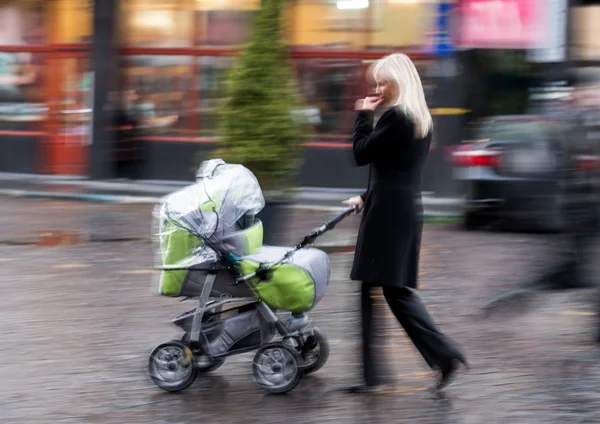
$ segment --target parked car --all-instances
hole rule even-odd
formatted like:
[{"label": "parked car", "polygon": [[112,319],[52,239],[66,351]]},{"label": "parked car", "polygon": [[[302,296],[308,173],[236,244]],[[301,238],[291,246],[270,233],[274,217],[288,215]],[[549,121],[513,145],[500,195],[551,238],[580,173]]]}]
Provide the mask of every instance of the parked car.
[{"label": "parked car", "polygon": [[[585,138],[573,131],[572,124],[565,120],[529,115],[519,116],[499,116],[481,119],[471,125],[468,131],[469,136],[452,155],[454,179],[458,182],[464,196],[464,224],[466,229],[475,229],[494,222],[508,223],[512,227],[556,231],[562,230],[565,225],[565,210],[574,204],[589,203],[591,199],[590,193],[598,192],[589,183],[587,177],[598,168],[598,142],[586,143]],[[588,188],[582,190],[582,184]],[[573,195],[579,193],[579,198]]]}]

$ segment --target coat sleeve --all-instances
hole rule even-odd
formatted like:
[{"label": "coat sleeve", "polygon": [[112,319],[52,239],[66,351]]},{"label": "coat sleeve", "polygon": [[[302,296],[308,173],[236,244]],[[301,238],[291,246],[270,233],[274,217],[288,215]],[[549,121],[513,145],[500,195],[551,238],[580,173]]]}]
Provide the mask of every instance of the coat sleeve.
[{"label": "coat sleeve", "polygon": [[376,157],[382,153],[383,148],[388,140],[393,139],[398,130],[398,120],[393,109],[383,114],[373,130],[373,113],[365,111],[358,111],[356,115],[353,136],[353,149],[355,160],[358,166],[363,166],[373,162]]}]

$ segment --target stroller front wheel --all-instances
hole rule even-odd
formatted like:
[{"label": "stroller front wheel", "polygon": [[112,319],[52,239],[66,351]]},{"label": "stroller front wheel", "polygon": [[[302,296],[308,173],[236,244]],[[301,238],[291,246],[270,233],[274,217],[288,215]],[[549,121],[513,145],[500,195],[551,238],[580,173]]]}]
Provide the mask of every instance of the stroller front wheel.
[{"label": "stroller front wheel", "polygon": [[259,349],[255,356],[253,363],[253,373],[256,383],[262,388],[268,392],[274,394],[284,394],[294,389],[299,383],[303,374],[303,365],[302,358],[295,348],[280,342],[269,344]]},{"label": "stroller front wheel", "polygon": [[166,391],[175,392],[185,390],[193,384],[197,376],[198,369],[192,351],[184,344],[178,341],[174,340],[162,344],[156,347],[150,354],[148,367],[150,376],[155,384],[160,388]]}]

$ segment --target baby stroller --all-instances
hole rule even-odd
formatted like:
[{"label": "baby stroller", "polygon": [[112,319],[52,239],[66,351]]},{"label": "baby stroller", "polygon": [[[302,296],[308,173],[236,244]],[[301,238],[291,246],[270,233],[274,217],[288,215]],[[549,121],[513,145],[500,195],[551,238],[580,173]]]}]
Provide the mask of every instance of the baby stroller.
[{"label": "baby stroller", "polygon": [[203,163],[198,172],[196,183],[167,196],[155,210],[161,268],[159,290],[160,295],[198,299],[198,307],[188,310],[172,320],[184,333],[180,340],[167,341],[154,348],[149,357],[149,374],[157,387],[172,392],[182,391],[192,385],[199,373],[211,372],[222,366],[227,356],[256,350],[253,363],[253,375],[257,384],[270,393],[287,393],[298,385],[303,375],[319,370],[328,359],[329,347],[325,335],[308,321],[299,328],[292,328],[277,315],[281,312],[301,313],[311,310],[324,295],[329,282],[330,264],[326,252],[308,246],[355,210],[349,209],[310,233],[294,248],[262,246],[263,226],[256,216],[264,206],[264,200],[258,181],[248,169],[240,165],[230,165],[218,159]]}]

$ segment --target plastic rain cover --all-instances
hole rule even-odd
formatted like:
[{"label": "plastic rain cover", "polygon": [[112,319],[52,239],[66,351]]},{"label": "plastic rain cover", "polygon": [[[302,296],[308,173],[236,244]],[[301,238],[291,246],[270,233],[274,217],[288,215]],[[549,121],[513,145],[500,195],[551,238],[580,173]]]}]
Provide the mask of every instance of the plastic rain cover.
[{"label": "plastic rain cover", "polygon": [[165,196],[155,210],[155,221],[158,225],[158,234],[160,262],[159,266],[163,269],[176,268],[186,268],[192,265],[216,260],[217,254],[202,239],[217,244],[220,238],[239,229],[240,221],[247,217],[251,220],[263,209],[265,203],[261,188],[254,174],[244,166],[235,164],[226,164],[221,158],[203,162],[198,170],[195,183],[169,195]]}]

